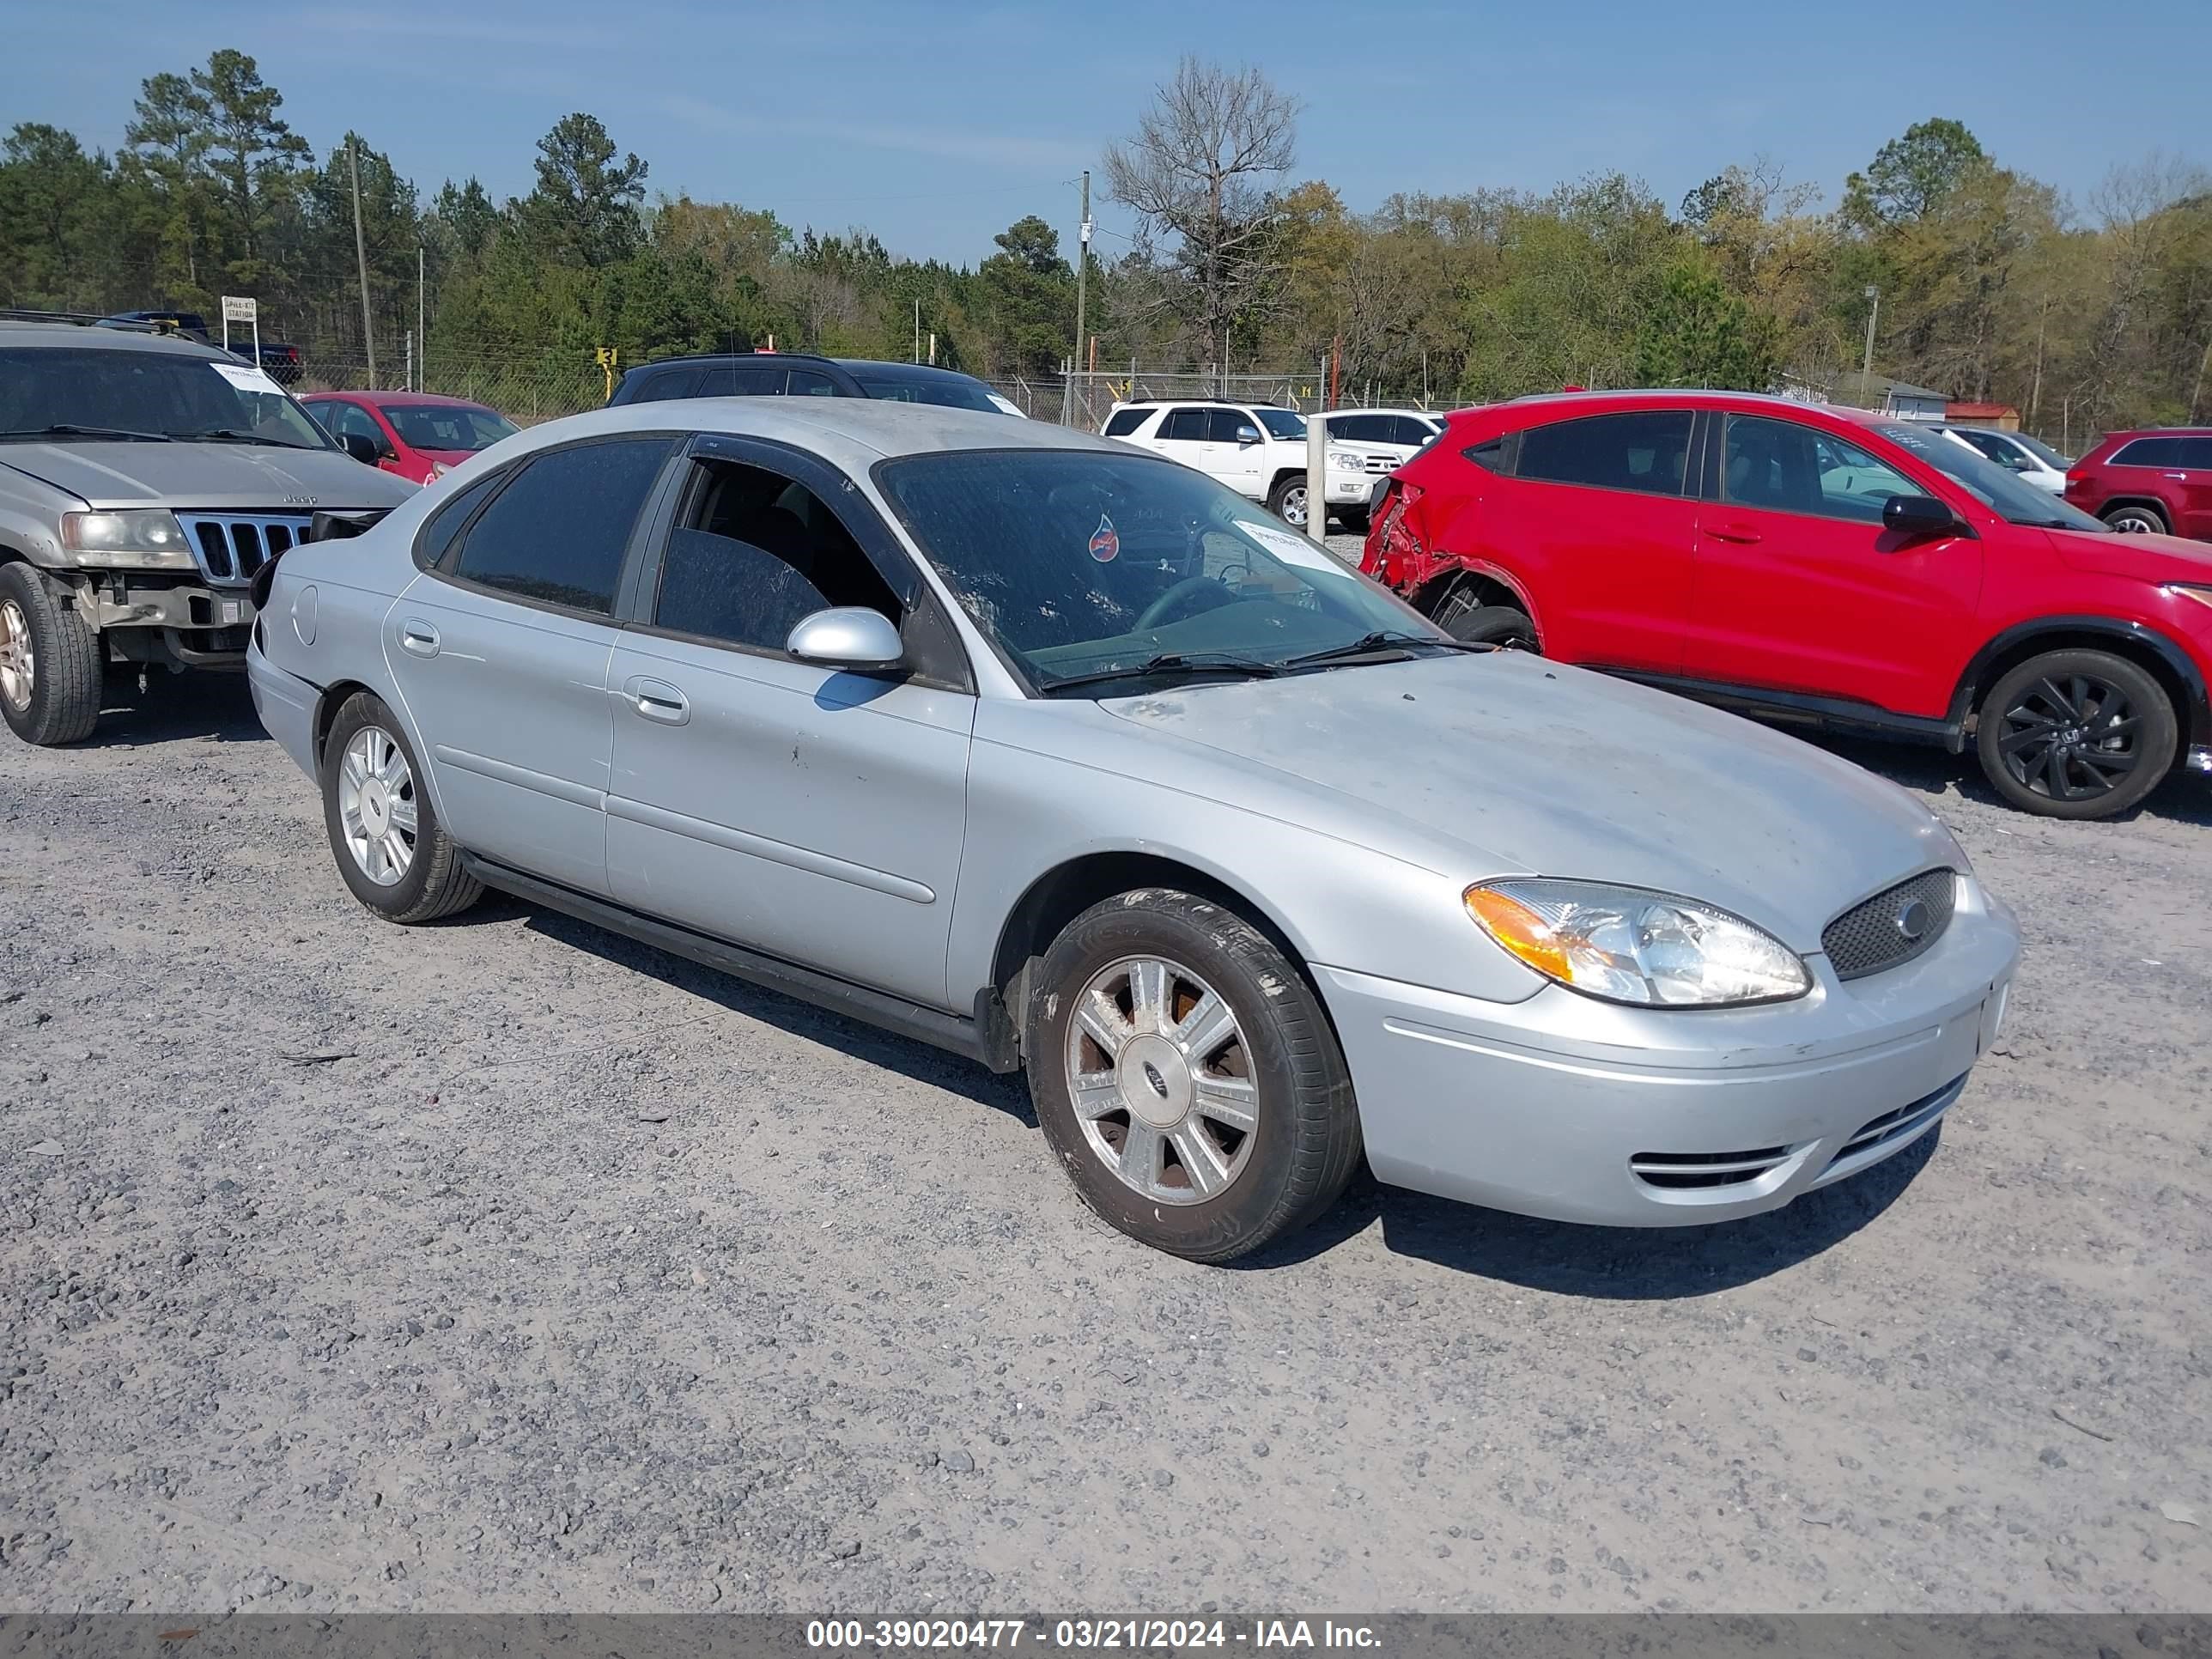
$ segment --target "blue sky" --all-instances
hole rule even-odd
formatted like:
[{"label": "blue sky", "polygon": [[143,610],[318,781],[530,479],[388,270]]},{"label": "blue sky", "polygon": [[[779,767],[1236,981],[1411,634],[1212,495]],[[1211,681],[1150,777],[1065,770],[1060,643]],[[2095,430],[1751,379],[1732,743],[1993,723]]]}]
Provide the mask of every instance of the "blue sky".
[{"label": "blue sky", "polygon": [[[2112,30],[2078,1],[1967,5],[1876,0],[1816,6],[1800,0],[1468,0],[1445,5],[1345,0],[1086,0],[1082,5],[945,3],[940,0],[295,0],[291,3],[14,0],[0,121],[49,120],[105,149],[118,146],[140,79],[189,65],[219,44],[251,52],[286,98],[284,114],[322,151],[354,125],[428,193],[446,177],[476,173],[497,197],[526,190],[534,141],[563,112],[588,109],[650,164],[653,189],[769,208],[791,224],[868,225],[897,252],[973,262],[1014,216],[1039,211],[1073,237],[1075,175],[1121,134],[1182,52],[1259,66],[1303,101],[1297,178],[1325,177],[1362,211],[1397,189],[1449,191],[1492,185],[1540,189],[1587,172],[1619,167],[1643,177],[1669,202],[1727,163],[1764,155],[1833,198],[1844,173],[1913,121],[1936,113],[1963,118],[1999,159],[2059,186],[2084,214],[2108,170],[2158,153],[2212,166],[2212,131],[2191,80],[2212,58],[2212,0],[2136,0]],[[1100,202],[1101,228],[1127,231],[1127,216]]]}]

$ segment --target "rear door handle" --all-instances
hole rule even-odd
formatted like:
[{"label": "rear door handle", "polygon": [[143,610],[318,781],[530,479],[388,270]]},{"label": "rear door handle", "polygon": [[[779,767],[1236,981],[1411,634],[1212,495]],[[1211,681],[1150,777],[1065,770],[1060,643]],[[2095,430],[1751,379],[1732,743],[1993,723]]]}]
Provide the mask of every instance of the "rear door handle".
[{"label": "rear door handle", "polygon": [[438,654],[441,642],[438,630],[428,622],[418,618],[410,618],[403,623],[400,634],[400,643],[403,649],[412,654],[423,658],[432,658]]},{"label": "rear door handle", "polygon": [[623,692],[634,712],[642,718],[665,724],[678,726],[688,723],[690,713],[689,701],[678,687],[646,676],[632,676],[624,682]]},{"label": "rear door handle", "polygon": [[1760,534],[1748,526],[1738,524],[1707,526],[1704,532],[1706,535],[1715,539],[1738,544],[1756,544],[1762,540]]}]

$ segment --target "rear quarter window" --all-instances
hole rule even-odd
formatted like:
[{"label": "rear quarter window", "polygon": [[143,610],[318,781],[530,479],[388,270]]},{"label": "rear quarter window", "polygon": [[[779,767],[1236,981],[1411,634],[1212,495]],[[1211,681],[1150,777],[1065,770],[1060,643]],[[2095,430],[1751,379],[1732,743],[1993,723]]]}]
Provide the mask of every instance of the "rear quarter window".
[{"label": "rear quarter window", "polygon": [[1139,429],[1153,411],[1148,408],[1134,408],[1115,410],[1111,414],[1103,429],[1103,435],[1125,436]]}]

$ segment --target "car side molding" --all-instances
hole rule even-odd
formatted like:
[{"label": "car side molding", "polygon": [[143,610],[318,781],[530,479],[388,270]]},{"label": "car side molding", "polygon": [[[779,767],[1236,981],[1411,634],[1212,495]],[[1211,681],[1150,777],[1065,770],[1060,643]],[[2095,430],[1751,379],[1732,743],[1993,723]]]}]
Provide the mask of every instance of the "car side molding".
[{"label": "car side molding", "polygon": [[464,868],[484,884],[691,960],[798,1000],[968,1058],[998,1073],[1015,1072],[1020,1063],[1016,1034],[999,998],[987,991],[977,997],[977,1015],[968,1018],[926,1006],[663,921],[465,851],[460,855]]}]

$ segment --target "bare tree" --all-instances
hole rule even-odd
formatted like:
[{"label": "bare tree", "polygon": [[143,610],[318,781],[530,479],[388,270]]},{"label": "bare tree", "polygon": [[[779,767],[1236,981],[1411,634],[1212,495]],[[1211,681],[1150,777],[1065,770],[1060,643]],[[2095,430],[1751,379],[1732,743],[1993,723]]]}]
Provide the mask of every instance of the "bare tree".
[{"label": "bare tree", "polygon": [[1276,241],[1270,233],[1278,211],[1273,187],[1295,159],[1296,100],[1279,91],[1255,68],[1231,71],[1185,56],[1171,82],[1158,88],[1133,137],[1109,147],[1103,160],[1111,198],[1135,211],[1145,243],[1164,230],[1177,245],[1167,264],[1177,280],[1165,292],[1201,333],[1225,376],[1232,327],[1249,302],[1268,288]]}]

